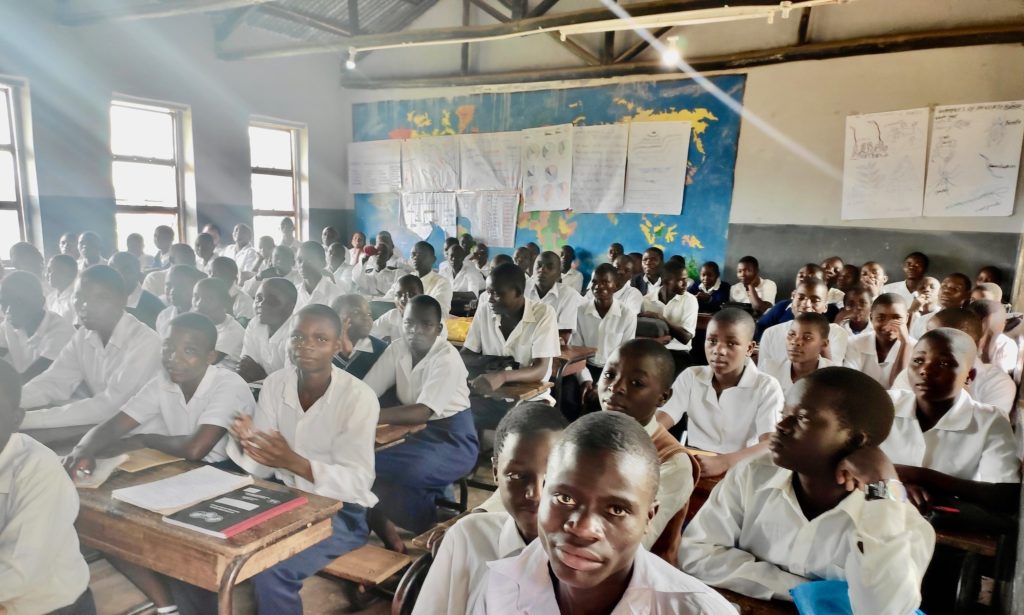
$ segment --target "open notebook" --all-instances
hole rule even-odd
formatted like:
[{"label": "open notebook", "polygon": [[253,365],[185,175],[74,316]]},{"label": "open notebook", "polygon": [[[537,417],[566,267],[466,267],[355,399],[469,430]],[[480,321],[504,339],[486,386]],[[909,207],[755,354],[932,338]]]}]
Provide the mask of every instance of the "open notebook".
[{"label": "open notebook", "polygon": [[241,488],[253,483],[253,477],[229,473],[210,466],[205,466],[161,480],[116,490],[111,493],[113,499],[122,501],[159,514],[168,515],[201,502]]}]

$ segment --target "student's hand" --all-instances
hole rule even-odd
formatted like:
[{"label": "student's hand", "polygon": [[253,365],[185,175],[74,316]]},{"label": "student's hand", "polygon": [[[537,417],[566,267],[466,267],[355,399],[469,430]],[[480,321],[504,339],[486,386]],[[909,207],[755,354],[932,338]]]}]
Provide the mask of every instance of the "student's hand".
[{"label": "student's hand", "polygon": [[265,466],[290,470],[295,467],[298,456],[290,447],[281,433],[277,431],[268,432],[260,431],[252,431],[249,437],[240,441],[245,453],[255,461]]},{"label": "student's hand", "polygon": [[237,373],[247,382],[254,382],[266,378],[267,374],[264,368],[252,358],[247,355],[240,359],[237,369]]},{"label": "student's hand", "polygon": [[715,477],[723,475],[730,469],[731,465],[728,455],[698,455],[696,458],[701,467],[701,477]]},{"label": "student's hand", "polygon": [[991,358],[989,350],[992,346],[991,342],[992,338],[990,331],[986,330],[982,334],[978,342],[978,347],[980,351],[980,358],[982,362],[986,364],[991,363]]},{"label": "student's hand", "polygon": [[596,402],[599,404],[595,387],[593,381],[587,381],[582,383],[581,404],[583,408],[587,408],[587,406]]},{"label": "student's hand", "polygon": [[478,394],[483,394],[492,393],[505,384],[505,377],[503,371],[498,371],[480,375],[469,382],[469,385],[472,391]]},{"label": "student's hand", "polygon": [[923,487],[917,484],[910,484],[904,483],[904,487],[906,491],[908,499],[921,513],[926,513],[930,511],[932,497],[928,491]]},{"label": "student's hand", "polygon": [[899,479],[896,470],[890,459],[876,446],[866,446],[856,450],[841,461],[836,470],[836,482],[845,486],[848,493],[856,489],[863,489],[869,484],[875,483],[883,480]]},{"label": "student's hand", "polygon": [[94,457],[81,455],[77,450],[73,450],[72,452],[63,458],[62,463],[67,473],[73,481],[81,477],[90,475],[95,468],[95,461]]},{"label": "student's hand", "polygon": [[438,526],[431,530],[426,539],[425,544],[427,550],[433,552],[436,547],[439,546],[444,537],[448,527]]},{"label": "student's hand", "polygon": [[841,325],[841,324],[853,317],[853,311],[844,307],[839,310],[834,319],[833,323]]},{"label": "student's hand", "polygon": [[711,298],[710,294],[703,291],[699,291],[696,295],[697,300],[700,302],[708,302]]},{"label": "student's hand", "polygon": [[352,323],[351,317],[346,317],[342,322],[342,329],[340,338],[341,346],[341,354],[349,357],[354,350],[354,344],[351,340],[348,334]]},{"label": "student's hand", "polygon": [[251,416],[244,414],[240,414],[235,416],[229,429],[230,434],[238,440],[242,441],[251,437],[253,433],[253,421]]}]

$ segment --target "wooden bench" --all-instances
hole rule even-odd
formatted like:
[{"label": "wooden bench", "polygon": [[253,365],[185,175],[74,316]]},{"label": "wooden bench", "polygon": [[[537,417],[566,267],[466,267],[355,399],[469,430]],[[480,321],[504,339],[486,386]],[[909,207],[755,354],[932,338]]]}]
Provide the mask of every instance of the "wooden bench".
[{"label": "wooden bench", "polygon": [[393,576],[410,564],[414,560],[411,556],[394,552],[378,546],[367,544],[336,559],[323,570],[324,573],[356,583],[364,587],[373,587],[379,585]]}]

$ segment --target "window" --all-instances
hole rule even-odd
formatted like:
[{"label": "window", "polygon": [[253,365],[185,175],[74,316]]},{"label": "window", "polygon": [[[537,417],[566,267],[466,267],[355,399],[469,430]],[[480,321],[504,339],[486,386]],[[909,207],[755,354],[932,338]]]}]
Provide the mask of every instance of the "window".
[{"label": "window", "polygon": [[300,164],[300,139],[304,128],[259,122],[249,126],[254,241],[265,235],[273,237],[276,243],[280,241],[280,224],[283,217],[290,217],[296,224],[296,237],[299,237],[299,215],[302,199]]},{"label": "window", "polygon": [[124,249],[126,237],[133,233],[140,233],[150,246],[156,226],[169,225],[175,232],[177,240],[181,241],[181,213],[184,202],[183,193],[184,180],[182,171],[183,129],[187,108],[122,100],[114,100],[111,105],[111,135],[112,175],[115,203],[115,224],[119,249]]},{"label": "window", "polygon": [[0,254],[4,258],[8,257],[11,246],[24,239],[23,200],[23,194],[17,144],[17,133],[14,121],[14,93],[12,87],[0,82]]}]

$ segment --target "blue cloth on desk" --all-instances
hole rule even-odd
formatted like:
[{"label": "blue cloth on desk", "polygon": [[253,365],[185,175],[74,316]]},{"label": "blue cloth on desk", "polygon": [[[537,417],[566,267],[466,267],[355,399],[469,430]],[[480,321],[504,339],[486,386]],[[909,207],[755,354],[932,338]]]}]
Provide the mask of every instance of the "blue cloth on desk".
[{"label": "blue cloth on desk", "polygon": [[[790,592],[798,611],[802,615],[853,615],[849,597],[849,587],[847,582],[838,580],[823,580],[804,583],[793,588]],[[924,615],[923,611],[917,610],[916,615]]]}]

